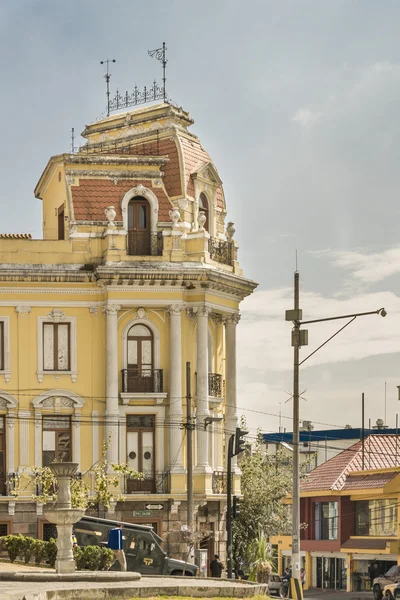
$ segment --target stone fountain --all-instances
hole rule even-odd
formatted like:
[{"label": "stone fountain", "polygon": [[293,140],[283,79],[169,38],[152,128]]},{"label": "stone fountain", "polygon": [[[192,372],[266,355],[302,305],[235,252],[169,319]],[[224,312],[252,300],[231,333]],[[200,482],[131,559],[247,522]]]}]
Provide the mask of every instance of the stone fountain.
[{"label": "stone fountain", "polygon": [[57,526],[57,549],[56,572],[62,574],[75,572],[75,564],[73,553],[72,526],[82,518],[85,513],[85,509],[72,508],[71,503],[71,493],[70,486],[71,478],[76,472],[78,467],[77,463],[66,463],[52,463],[49,467],[57,479],[58,483],[57,499],[55,503],[44,510],[44,515],[48,521]]}]

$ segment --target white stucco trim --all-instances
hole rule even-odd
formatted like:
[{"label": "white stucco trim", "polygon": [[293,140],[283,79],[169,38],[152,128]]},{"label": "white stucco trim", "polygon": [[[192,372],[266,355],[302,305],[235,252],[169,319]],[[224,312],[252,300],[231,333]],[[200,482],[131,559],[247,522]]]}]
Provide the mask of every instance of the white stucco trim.
[{"label": "white stucco trim", "polygon": [[129,414],[139,415],[144,414],[153,414],[156,416],[155,431],[155,438],[156,442],[155,455],[156,460],[155,465],[155,471],[165,471],[167,467],[167,462],[164,456],[165,418],[165,406],[134,406],[119,405],[119,412],[121,420],[124,419],[124,425],[120,426],[121,434],[119,450],[120,450],[120,463],[127,463],[126,450],[126,415]]},{"label": "white stucco trim", "polygon": [[[34,409],[35,419],[34,451],[35,455],[35,466],[38,467],[42,466],[42,410],[50,410],[56,413],[72,414],[71,425],[72,451],[73,461],[80,465],[80,461],[81,449],[80,445],[81,437],[81,431],[80,424],[81,410],[85,404],[85,400],[80,396],[74,392],[63,389],[53,389],[44,392],[38,396],[31,402]],[[50,398],[54,402],[45,403]]]},{"label": "white stucco trim", "polygon": [[[55,375],[59,376],[64,375],[70,375],[73,383],[75,383],[77,379],[77,355],[76,332],[76,317],[68,317],[61,311],[53,310],[46,316],[37,317],[37,344],[38,362],[37,375],[39,383],[42,383],[45,375]],[[70,365],[71,369],[67,371],[48,371],[43,369],[43,323],[51,322],[70,323]]]},{"label": "white stucco trim", "polygon": [[3,328],[4,342],[3,346],[4,350],[4,369],[0,371],[0,375],[3,375],[6,383],[10,381],[11,376],[10,359],[10,320],[9,316],[0,316],[0,321],[3,322]]},{"label": "white stucco trim", "polygon": [[124,230],[128,231],[128,205],[131,199],[135,197],[143,197],[148,200],[150,207],[150,226],[152,234],[157,232],[159,205],[156,195],[148,188],[140,184],[127,192],[121,200],[121,209],[123,220],[123,226]]},{"label": "white stucco trim", "polygon": [[6,392],[0,391],[0,410],[6,410],[7,412],[4,426],[5,430],[5,438],[6,450],[7,466],[6,464],[7,473],[11,473],[15,472],[15,412],[18,408],[18,402],[15,397]]},{"label": "white stucco trim", "polygon": [[127,369],[127,338],[129,329],[134,325],[138,325],[141,324],[147,326],[151,331],[153,335],[153,349],[154,369],[160,369],[160,334],[159,330],[155,324],[148,318],[146,316],[142,318],[136,316],[127,323],[123,330],[122,337],[122,361],[123,369]]}]

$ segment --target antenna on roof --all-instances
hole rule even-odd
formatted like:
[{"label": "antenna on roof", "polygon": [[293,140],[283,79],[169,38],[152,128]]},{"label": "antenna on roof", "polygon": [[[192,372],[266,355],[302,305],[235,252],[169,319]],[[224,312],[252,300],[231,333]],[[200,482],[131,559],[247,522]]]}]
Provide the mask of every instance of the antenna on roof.
[{"label": "antenna on roof", "polygon": [[111,76],[110,72],[109,71],[109,64],[110,62],[114,63],[117,61],[114,59],[107,59],[103,61],[100,61],[100,64],[105,64],[107,65],[106,70],[106,74],[103,76],[106,80],[107,109],[107,116],[111,115],[110,114],[110,93],[109,84]]},{"label": "antenna on roof", "polygon": [[166,56],[166,51],[167,49],[164,41],[162,47],[152,50],[148,50],[148,54],[150,57],[154,57],[162,63],[163,73],[163,101],[166,102],[167,95],[166,92],[166,67],[167,63]]}]

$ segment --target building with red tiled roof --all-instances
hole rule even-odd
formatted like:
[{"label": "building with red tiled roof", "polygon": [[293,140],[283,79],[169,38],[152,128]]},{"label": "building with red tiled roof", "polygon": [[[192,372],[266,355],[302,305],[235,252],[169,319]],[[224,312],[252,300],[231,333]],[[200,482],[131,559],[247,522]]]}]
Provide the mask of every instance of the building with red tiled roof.
[{"label": "building with red tiled roof", "polygon": [[[20,234],[0,234],[0,533],[23,533],[44,538],[55,536],[52,524],[27,501],[26,495],[8,496],[16,473],[27,473],[56,461],[74,461],[83,478],[77,478],[95,494],[93,466],[103,462],[105,451],[110,466],[126,464],[129,476],[120,477],[114,497],[103,517],[118,521],[134,521],[153,526],[158,534],[168,539],[167,551],[176,558],[186,558],[185,534],[180,526],[187,523],[186,363],[190,363],[196,430],[193,434],[193,530],[214,532],[207,539],[209,556],[218,553],[225,561],[226,509],[226,485],[224,449],[237,424],[236,369],[236,332],[240,303],[258,285],[244,276],[239,264],[234,224],[228,221],[222,180],[213,161],[192,129],[194,122],[188,112],[167,102],[117,113],[86,126],[82,134],[85,144],[69,153],[54,155],[47,163],[34,191],[42,208],[43,240]],[[233,473],[233,489],[240,494],[240,471]],[[141,568],[132,554],[127,556],[128,568]],[[81,528],[77,527],[78,544],[87,542]],[[182,573],[183,564],[172,573]]]},{"label": "building with red tiled roof", "polygon": [[[353,591],[370,590],[372,572],[376,575],[385,572],[393,565],[400,563],[400,526],[398,517],[400,501],[400,443],[397,435],[380,434],[367,436],[364,442],[359,441],[308,473],[301,482],[300,516],[302,524],[300,548],[309,586]],[[276,536],[270,540],[277,548],[282,570],[291,556],[291,537]]]}]

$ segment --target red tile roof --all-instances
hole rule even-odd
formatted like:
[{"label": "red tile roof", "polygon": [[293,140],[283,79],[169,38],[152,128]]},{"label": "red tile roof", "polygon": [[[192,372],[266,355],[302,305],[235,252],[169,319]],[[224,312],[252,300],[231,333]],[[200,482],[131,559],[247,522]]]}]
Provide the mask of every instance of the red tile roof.
[{"label": "red tile roof", "polygon": [[341,545],[341,548],[356,549],[361,549],[382,550],[386,549],[387,543],[391,541],[387,539],[376,539],[372,538],[358,539],[351,539],[351,538]]},{"label": "red tile roof", "polygon": [[346,490],[369,489],[380,488],[388,483],[398,475],[400,471],[395,472],[378,473],[360,476],[354,476],[348,475],[342,489]]},{"label": "red tile roof", "polygon": [[121,205],[121,201],[127,191],[140,184],[150,188],[157,197],[159,204],[159,210],[158,221],[169,221],[169,211],[172,206],[167,196],[162,188],[153,188],[150,180],[122,180],[116,185],[108,179],[87,179],[81,178],[78,186],[71,187],[75,218],[76,220],[91,221],[106,221],[105,210],[108,206],[114,206],[117,214],[116,221],[122,221]]},{"label": "red tile roof", "polygon": [[[311,471],[301,483],[301,491],[305,492],[325,490],[340,490],[344,488],[349,472],[362,471],[362,451],[361,440],[336,456]],[[381,469],[400,466],[400,447],[397,451],[396,435],[371,435],[366,438],[364,446],[364,469]],[[362,481],[360,481],[360,486],[362,490]]]}]

